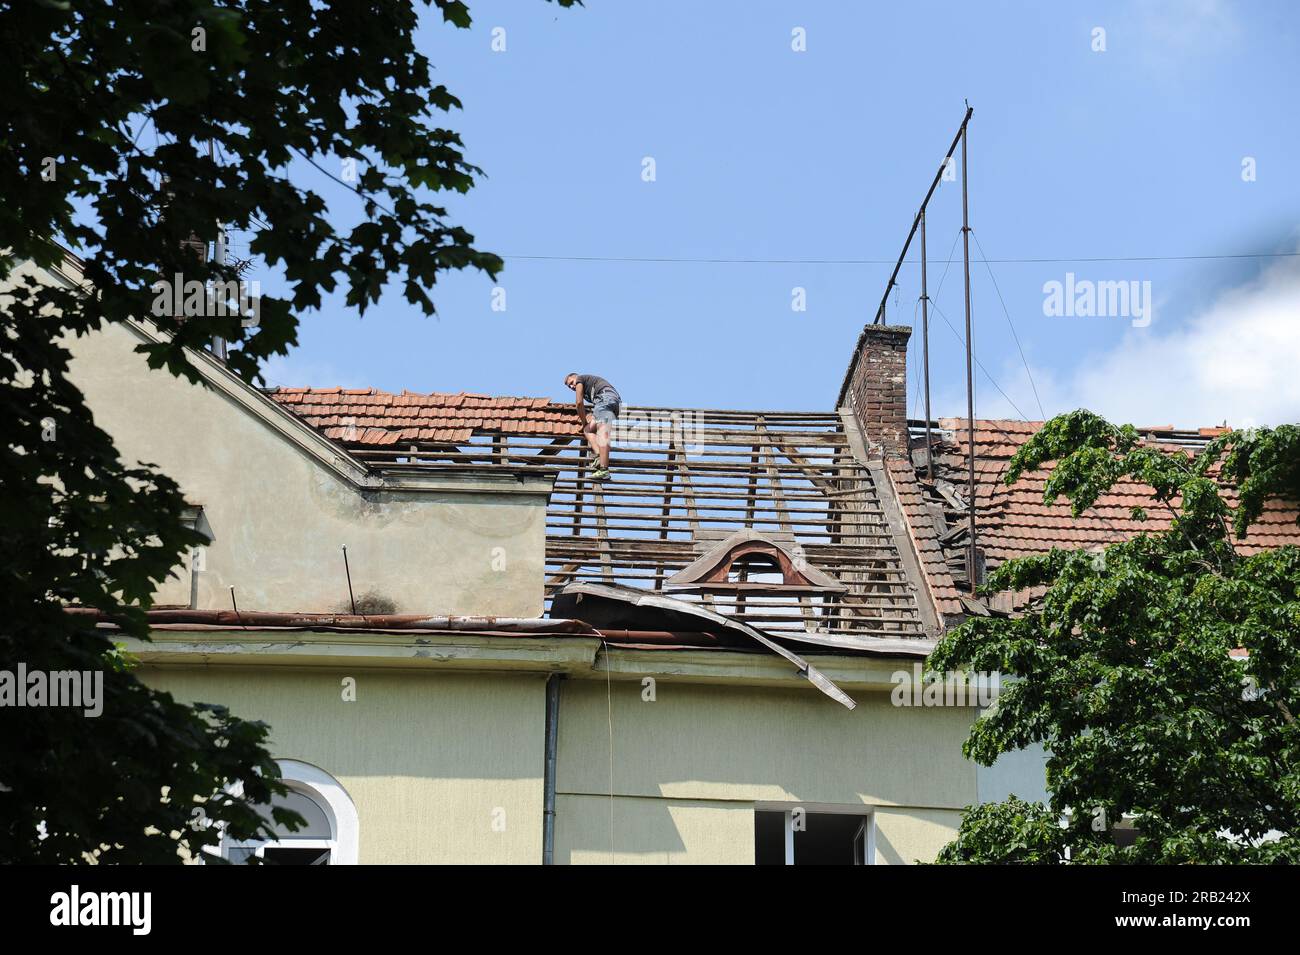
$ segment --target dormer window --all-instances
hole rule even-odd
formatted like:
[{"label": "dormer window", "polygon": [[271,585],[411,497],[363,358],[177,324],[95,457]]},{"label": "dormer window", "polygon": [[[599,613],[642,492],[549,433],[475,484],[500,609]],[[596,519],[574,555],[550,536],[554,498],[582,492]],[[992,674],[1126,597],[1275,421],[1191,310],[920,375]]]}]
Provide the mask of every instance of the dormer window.
[{"label": "dormer window", "polygon": [[664,591],[690,591],[704,593],[773,593],[836,594],[846,592],[848,588],[830,575],[810,565],[798,544],[786,545],[759,532],[747,529],[736,532],[710,548],[692,563],[665,581]]},{"label": "dormer window", "polygon": [[778,559],[774,554],[763,552],[754,552],[732,560],[727,577],[727,582],[734,584],[752,584],[761,583],[785,585],[785,578]]}]

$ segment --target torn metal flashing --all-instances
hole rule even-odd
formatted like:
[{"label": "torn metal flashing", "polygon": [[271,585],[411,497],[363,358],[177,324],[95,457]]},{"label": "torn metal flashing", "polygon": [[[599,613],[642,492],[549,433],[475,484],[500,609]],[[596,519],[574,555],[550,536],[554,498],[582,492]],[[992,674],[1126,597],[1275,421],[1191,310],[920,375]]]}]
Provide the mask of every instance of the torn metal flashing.
[{"label": "torn metal flashing", "polygon": [[622,586],[585,583],[571,584],[558,594],[553,602],[553,612],[580,614],[586,619],[594,619],[607,627],[610,619],[633,617],[643,622],[664,618],[673,620],[695,618],[708,622],[713,629],[741,634],[787,660],[807,679],[823,693],[850,709],[856,708],[856,703],[828,678],[800,656],[750,625],[723,616],[700,606],[650,592]]}]

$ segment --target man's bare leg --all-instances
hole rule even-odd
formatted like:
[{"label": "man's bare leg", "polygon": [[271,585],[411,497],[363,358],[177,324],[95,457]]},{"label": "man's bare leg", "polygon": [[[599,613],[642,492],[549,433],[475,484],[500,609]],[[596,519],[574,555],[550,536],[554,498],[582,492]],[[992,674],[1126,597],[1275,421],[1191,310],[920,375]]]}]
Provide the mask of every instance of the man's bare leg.
[{"label": "man's bare leg", "polygon": [[601,463],[600,456],[600,449],[598,427],[594,419],[589,418],[583,427],[583,436],[593,454],[597,459],[597,467],[605,466]]}]

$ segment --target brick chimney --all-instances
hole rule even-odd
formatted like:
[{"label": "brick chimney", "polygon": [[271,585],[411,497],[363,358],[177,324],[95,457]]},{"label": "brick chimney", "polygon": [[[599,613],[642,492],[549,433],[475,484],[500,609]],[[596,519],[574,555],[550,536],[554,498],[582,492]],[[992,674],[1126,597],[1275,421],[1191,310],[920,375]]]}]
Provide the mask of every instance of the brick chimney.
[{"label": "brick chimney", "polygon": [[851,408],[868,440],[888,452],[906,454],[908,449],[906,352],[912,329],[908,326],[869,324],[861,332],[836,405]]}]

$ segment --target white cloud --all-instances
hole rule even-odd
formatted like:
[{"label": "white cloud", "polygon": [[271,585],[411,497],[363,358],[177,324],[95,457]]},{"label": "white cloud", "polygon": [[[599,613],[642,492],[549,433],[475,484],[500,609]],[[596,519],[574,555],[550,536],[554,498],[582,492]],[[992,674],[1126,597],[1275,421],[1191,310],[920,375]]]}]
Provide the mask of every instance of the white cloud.
[{"label": "white cloud", "polygon": [[[1227,424],[1236,427],[1300,422],[1300,256],[1276,260],[1251,281],[1225,290],[1201,309],[1180,320],[1172,316],[1167,302],[1156,302],[1156,321],[1147,328],[1128,328],[1119,343],[1099,352],[1081,354],[1073,368],[1054,370],[1035,365],[1032,376],[1046,416],[1084,407],[1116,422],[1142,426],[1167,425],[1189,428]],[[977,373],[976,414],[983,418],[1036,419],[1042,417],[1025,369],[1014,353],[995,363],[985,356],[981,360],[1010,398],[1004,397],[982,373]],[[936,413],[965,415],[965,392],[946,383],[936,389]]]},{"label": "white cloud", "polygon": [[1254,280],[1224,292],[1201,311],[1168,332],[1158,333],[1156,327],[1130,330],[1119,347],[1085,362],[1064,390],[1065,404],[1089,408],[1114,420],[1145,424],[1173,424],[1179,426],[1207,426],[1227,422],[1234,427],[1300,422],[1300,258],[1284,258],[1270,265]]}]

